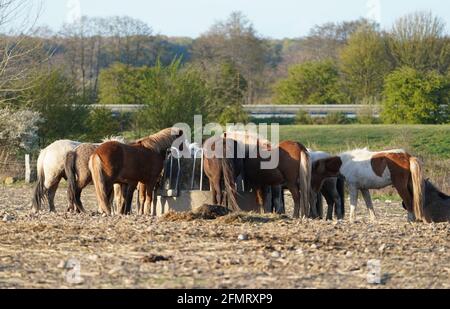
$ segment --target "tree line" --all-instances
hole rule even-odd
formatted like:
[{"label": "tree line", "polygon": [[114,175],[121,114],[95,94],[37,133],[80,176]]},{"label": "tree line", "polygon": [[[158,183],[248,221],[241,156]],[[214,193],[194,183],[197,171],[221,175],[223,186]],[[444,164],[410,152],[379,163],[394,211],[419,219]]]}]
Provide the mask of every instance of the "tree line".
[{"label": "tree line", "polygon": [[[62,137],[91,141],[126,130],[154,131],[177,122],[192,122],[194,114],[201,114],[209,120],[223,123],[232,122],[247,122],[249,118],[242,109],[242,104],[364,104],[382,107],[382,121],[389,123],[448,123],[450,112],[450,41],[444,21],[430,13],[420,12],[401,17],[389,30],[382,30],[377,23],[366,19],[315,26],[305,38],[275,40],[261,36],[249,20],[241,12],[233,12],[228,19],[216,23],[198,38],[175,38],[153,33],[152,27],[141,21],[128,17],[95,18],[85,17],[75,23],[64,25],[57,33],[45,28],[7,32],[1,23],[0,49],[2,56],[0,75],[0,105],[6,118],[14,119],[14,114],[25,110],[36,114],[25,132],[37,132],[41,146]],[[138,114],[115,117],[106,109],[91,110],[88,106],[95,103],[108,104],[144,104],[145,108]],[[311,123],[311,118],[299,114],[298,123]],[[332,114],[328,121],[342,122],[342,118]],[[365,118],[373,119],[369,109]],[[8,140],[0,135],[0,144]],[[23,0],[9,0],[9,4]]]}]

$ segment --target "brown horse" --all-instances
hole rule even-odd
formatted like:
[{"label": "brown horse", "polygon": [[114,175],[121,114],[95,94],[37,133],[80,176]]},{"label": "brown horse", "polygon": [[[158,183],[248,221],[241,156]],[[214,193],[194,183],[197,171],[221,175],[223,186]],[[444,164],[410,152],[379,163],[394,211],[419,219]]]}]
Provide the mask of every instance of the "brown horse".
[{"label": "brown horse", "polygon": [[125,184],[134,186],[140,183],[145,184],[145,204],[140,214],[150,214],[151,207],[154,189],[161,175],[167,150],[170,149],[175,141],[183,137],[184,133],[181,129],[175,128],[169,128],[149,137],[142,139],[131,145],[126,145],[115,142],[106,143],[100,146],[90,158],[89,166],[92,176],[96,191],[99,207],[104,214],[111,215],[111,208],[109,204],[112,194],[114,184]]},{"label": "brown horse", "polygon": [[[312,170],[312,163],[309,152],[302,144],[295,142],[287,141],[283,142],[277,147],[272,147],[269,141],[262,139],[257,136],[241,132],[227,132],[225,136],[240,143],[240,148],[245,149],[244,172],[245,181],[255,190],[257,197],[257,202],[263,210],[264,204],[264,193],[268,187],[273,187],[285,185],[292,195],[295,202],[293,218],[308,217],[309,213],[310,194]],[[263,169],[263,164],[272,161],[273,155],[278,155],[279,160],[277,167],[273,168]],[[250,149],[256,149],[256,153],[249,153]],[[271,155],[266,159],[267,153]],[[262,157],[262,152],[266,153]]]},{"label": "brown horse", "polygon": [[[225,205],[225,199],[223,195],[222,179],[223,180],[229,203],[233,211],[238,211],[239,207],[237,201],[236,180],[243,170],[243,159],[239,159],[237,155],[238,143],[233,140],[221,137],[213,137],[205,141],[203,149],[204,151],[204,171],[210,182],[213,204],[216,205]],[[227,154],[233,154],[232,158],[227,158]],[[218,147],[223,146],[220,150]]]}]

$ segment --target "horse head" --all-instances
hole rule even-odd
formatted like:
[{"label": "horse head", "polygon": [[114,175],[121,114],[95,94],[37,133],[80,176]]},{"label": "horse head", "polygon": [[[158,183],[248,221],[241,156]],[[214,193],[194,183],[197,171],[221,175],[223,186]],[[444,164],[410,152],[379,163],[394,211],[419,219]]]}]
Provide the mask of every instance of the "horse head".
[{"label": "horse head", "polygon": [[311,184],[312,188],[315,192],[319,192],[322,186],[324,181],[328,178],[332,178],[340,176],[340,170],[342,165],[342,161],[340,157],[331,157],[329,158],[316,161],[313,165],[312,174]]}]

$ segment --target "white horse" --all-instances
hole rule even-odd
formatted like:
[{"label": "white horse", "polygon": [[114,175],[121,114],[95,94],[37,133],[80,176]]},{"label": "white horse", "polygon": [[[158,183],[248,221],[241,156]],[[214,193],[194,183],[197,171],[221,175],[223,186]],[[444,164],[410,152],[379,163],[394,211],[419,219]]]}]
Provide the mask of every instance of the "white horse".
[{"label": "white horse", "polygon": [[340,155],[343,164],[341,168],[341,174],[345,177],[349,187],[351,202],[350,200],[351,207],[350,220],[354,222],[356,218],[355,213],[357,205],[359,191],[361,191],[369,212],[370,217],[373,221],[377,219],[369,190],[372,189],[381,189],[393,184],[402,199],[411,219],[414,215],[418,220],[423,220],[423,186],[424,182],[421,163],[417,158],[411,156],[403,150],[395,150],[380,152],[372,152],[367,149],[359,149],[353,151],[347,152]]},{"label": "white horse", "polygon": [[40,152],[40,154],[37,163],[37,174],[38,180],[33,197],[32,208],[34,212],[39,212],[42,206],[42,202],[45,198],[49,204],[49,208],[51,212],[55,211],[54,198],[61,179],[65,177],[65,163],[66,155],[80,145],[82,143],[69,140],[61,140],[55,142]]}]

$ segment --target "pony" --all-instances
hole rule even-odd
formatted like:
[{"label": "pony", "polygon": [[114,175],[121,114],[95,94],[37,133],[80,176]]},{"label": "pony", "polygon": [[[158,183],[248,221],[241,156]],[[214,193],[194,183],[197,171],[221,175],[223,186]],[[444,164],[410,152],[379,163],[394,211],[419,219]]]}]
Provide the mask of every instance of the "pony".
[{"label": "pony", "polygon": [[422,164],[418,158],[412,156],[403,150],[394,150],[379,152],[372,152],[365,148],[346,152],[340,155],[343,163],[341,173],[345,178],[349,186],[351,205],[350,221],[355,221],[355,215],[358,199],[358,191],[362,193],[371,218],[373,221],[377,220],[369,190],[372,189],[381,189],[393,185],[401,197],[410,216],[414,215],[419,220],[425,220],[423,213],[424,197],[423,191],[424,181]]},{"label": "pony", "polygon": [[[266,140],[262,139],[256,135],[244,132],[226,132],[226,137],[234,140],[240,143],[245,150],[244,171],[244,175],[246,182],[255,190],[257,198],[257,202],[263,209],[264,201],[264,191],[269,187],[273,187],[285,185],[291,193],[295,202],[293,218],[307,217],[309,214],[309,199],[311,183],[312,169],[312,164],[310,155],[305,146],[297,142],[285,141],[274,147]],[[261,156],[261,151],[279,155],[279,160],[277,168],[267,169],[262,169],[262,163],[270,161],[271,158],[266,159]],[[250,156],[249,150],[252,148],[256,149],[254,156]]]},{"label": "pony", "polygon": [[[424,190],[425,194],[424,211],[424,215],[429,222],[438,223],[450,222],[450,196],[441,192],[431,181],[427,180],[425,182],[425,188]],[[403,207],[406,207],[403,202]]]},{"label": "pony", "polygon": [[[324,197],[328,206],[326,220],[333,220],[333,213],[335,213],[338,220],[343,220],[345,216],[345,180],[340,174],[340,169],[342,162],[339,157],[334,157],[325,152],[309,150],[313,163],[313,174],[312,195],[311,208],[315,207],[319,218],[323,218],[322,196]],[[313,183],[316,182],[315,178],[322,176],[323,181],[321,185],[319,177],[319,183]],[[332,177],[323,179],[327,171]],[[326,163],[328,161],[334,162],[334,164]]]},{"label": "pony", "polygon": [[[225,204],[225,199],[222,193],[226,190],[229,204],[233,211],[239,211],[239,206],[237,200],[236,182],[239,175],[242,175],[244,166],[243,158],[238,158],[237,152],[239,146],[237,141],[223,137],[216,136],[208,139],[204,142],[203,150],[204,156],[204,171],[210,182],[213,205],[221,205]],[[225,189],[222,186],[222,180],[223,180]],[[217,146],[222,147],[223,148],[219,150]],[[226,154],[233,154],[231,157]]]},{"label": "pony", "polygon": [[81,143],[69,140],[61,140],[53,143],[41,151],[37,163],[37,174],[38,180],[34,192],[32,202],[32,211],[36,213],[40,211],[42,207],[42,201],[46,198],[51,212],[57,211],[54,204],[55,195],[62,178],[66,178],[65,171],[65,161],[66,155],[80,145]]},{"label": "pony", "polygon": [[[153,196],[153,192],[156,185],[161,176],[163,169],[165,157],[168,149],[172,147],[173,143],[180,139],[184,136],[184,132],[178,128],[168,128],[158,133],[143,139],[139,140],[133,145],[127,145],[116,142],[109,142],[101,145],[90,158],[89,163],[89,167],[95,187],[99,208],[103,214],[111,216],[111,207],[109,203],[111,199],[114,184],[121,184],[134,186],[140,183],[145,185],[145,191],[140,193],[145,195],[145,203],[140,214],[150,215]],[[180,146],[182,149],[185,141]]]},{"label": "pony", "polygon": [[[65,165],[65,173],[67,178],[68,188],[67,192],[68,196],[69,207],[68,211],[85,212],[81,199],[81,193],[88,185],[92,184],[92,180],[91,173],[89,169],[89,160],[91,156],[98,148],[101,144],[84,143],[79,145],[73,150],[66,154]],[[126,143],[122,137],[112,137],[101,141],[104,143],[115,141],[121,143]],[[116,201],[120,204],[120,196],[116,193]],[[116,187],[114,192],[118,192],[119,188]]]}]

